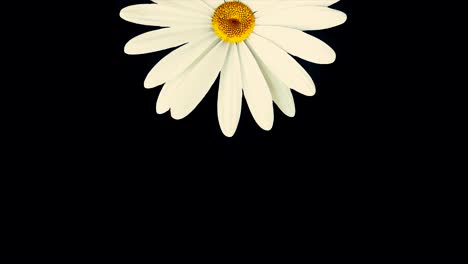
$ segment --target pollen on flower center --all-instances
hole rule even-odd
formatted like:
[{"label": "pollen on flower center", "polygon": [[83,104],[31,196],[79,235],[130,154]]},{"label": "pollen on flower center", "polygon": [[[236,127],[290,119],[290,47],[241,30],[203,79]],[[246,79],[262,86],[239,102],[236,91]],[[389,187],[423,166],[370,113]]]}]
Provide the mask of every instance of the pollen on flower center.
[{"label": "pollen on flower center", "polygon": [[212,18],[212,26],[217,36],[221,39],[227,42],[236,43],[244,41],[252,32],[255,26],[255,18],[254,14],[250,8],[246,5],[240,2],[236,1],[231,1],[221,4],[215,11]]}]

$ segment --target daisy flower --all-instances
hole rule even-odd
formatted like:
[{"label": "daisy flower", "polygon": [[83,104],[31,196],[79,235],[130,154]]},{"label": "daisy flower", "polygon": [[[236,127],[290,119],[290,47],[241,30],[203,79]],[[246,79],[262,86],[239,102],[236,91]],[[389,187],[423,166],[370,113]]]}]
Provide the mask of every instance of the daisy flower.
[{"label": "daisy flower", "polygon": [[347,17],[344,13],[328,7],[339,0],[169,0],[154,0],[152,4],[141,4],[129,6],[121,10],[120,16],[127,21],[144,25],[157,26],[162,28],[135,37],[126,44],[124,51],[128,54],[143,54],[178,47],[158,62],[149,73],[144,82],[145,88],[152,88],[164,84],[157,100],[156,109],[158,115],[169,111],[174,119],[182,119],[192,112],[205,96],[220,74],[217,109],[219,123],[223,134],[229,137],[234,135],[239,122],[243,95],[257,124],[264,130],[271,130],[274,120],[273,101],[285,115],[292,117],[295,115],[295,107],[291,89],[307,96],[315,95],[315,85],[310,76],[290,54],[311,62],[321,64],[331,64],[336,58],[335,52],[326,43],[302,31],[327,29],[345,23]]}]

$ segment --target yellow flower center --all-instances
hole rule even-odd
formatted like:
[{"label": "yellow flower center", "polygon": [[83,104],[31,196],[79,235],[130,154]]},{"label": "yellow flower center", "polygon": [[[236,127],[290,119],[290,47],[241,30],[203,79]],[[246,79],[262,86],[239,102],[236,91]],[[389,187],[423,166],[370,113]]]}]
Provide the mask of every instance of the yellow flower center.
[{"label": "yellow flower center", "polygon": [[240,2],[234,1],[226,2],[218,7],[215,11],[212,20],[212,26],[217,36],[224,41],[232,43],[236,43],[244,41],[251,34],[254,29],[255,25],[255,18],[254,14],[250,8],[246,5]]}]

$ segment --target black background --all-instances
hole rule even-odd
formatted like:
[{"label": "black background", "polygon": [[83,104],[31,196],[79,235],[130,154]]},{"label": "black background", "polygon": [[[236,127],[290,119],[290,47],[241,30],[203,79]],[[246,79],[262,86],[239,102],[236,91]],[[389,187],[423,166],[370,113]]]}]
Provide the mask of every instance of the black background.
[{"label": "black background", "polygon": [[[275,124],[271,132],[262,131],[254,122],[244,102],[242,116],[235,138],[226,138],[221,134],[216,116],[217,82],[195,111],[182,121],[174,121],[167,115],[157,115],[154,109],[159,89],[145,90],[142,82],[153,65],[169,51],[137,56],[123,54],[123,47],[129,39],[153,28],[125,22],[119,16],[120,8],[147,1],[100,1],[101,10],[93,3],[73,3],[58,13],[67,18],[70,10],[79,15],[68,20],[53,20],[50,25],[56,38],[52,43],[35,23],[28,30],[40,35],[25,42],[53,48],[47,50],[34,46],[33,52],[42,54],[41,60],[17,59],[21,66],[27,64],[16,85],[4,90],[22,90],[27,86],[43,97],[32,98],[38,105],[13,125],[17,138],[3,137],[13,145],[12,151],[6,150],[6,158],[17,157],[19,162],[5,165],[12,165],[13,178],[20,181],[19,191],[7,197],[7,203],[24,198],[26,206],[14,206],[18,212],[29,212],[28,205],[38,210],[22,218],[25,226],[46,231],[49,238],[51,229],[40,223],[41,219],[55,228],[61,224],[66,226],[59,229],[61,236],[76,238],[65,230],[77,230],[89,242],[103,243],[96,234],[120,242],[126,234],[142,234],[146,237],[161,238],[161,230],[168,230],[174,239],[173,230],[200,229],[192,224],[208,210],[241,220],[256,228],[275,223],[273,234],[283,233],[281,229],[316,241],[331,248],[330,240],[341,242],[346,249],[355,244],[359,249],[351,253],[366,257],[370,247],[358,243],[361,238],[378,248],[389,248],[390,252],[380,257],[392,256],[406,240],[413,251],[415,242],[407,237],[438,213],[433,210],[436,204],[447,206],[439,189],[427,186],[432,180],[437,187],[448,172],[440,173],[434,180],[422,172],[424,168],[433,171],[434,162],[423,159],[433,154],[425,149],[434,148],[436,136],[425,139],[427,131],[412,130],[420,121],[425,111],[416,104],[422,99],[405,99],[418,82],[398,77],[404,74],[412,75],[417,64],[407,56],[395,64],[392,59],[402,46],[411,53],[415,49],[400,35],[399,14],[392,12],[387,2],[376,7],[376,1],[342,0],[333,7],[348,14],[348,21],[339,27],[311,33],[328,43],[337,52],[337,61],[331,65],[317,65],[301,62],[317,84],[317,96],[307,97],[294,93],[297,111],[296,117],[288,118],[275,108]],[[429,206],[431,214],[420,221],[411,221],[411,215],[416,213]],[[387,239],[393,235],[397,241],[390,248],[379,243],[379,239]],[[420,190],[435,194],[435,201],[428,200],[429,195],[419,194]],[[45,81],[40,83],[34,74],[38,68]],[[422,238],[434,235],[424,226]],[[405,103],[416,109],[417,115],[406,110]],[[382,26],[381,20],[391,21],[391,28]],[[269,215],[261,224],[256,215]],[[58,217],[47,217],[46,207]],[[353,255],[337,251],[333,245],[333,251],[348,257]],[[51,62],[51,54],[62,59]],[[157,230],[157,236],[145,235]],[[24,108],[27,103],[21,102],[18,108]],[[440,109],[439,100],[432,100]],[[141,239],[123,239],[134,242]]]},{"label": "black background", "polygon": [[[323,230],[330,239],[330,231],[356,230],[349,238],[362,237],[362,231],[369,227],[374,235],[374,226],[392,232],[397,223],[407,223],[407,213],[401,218],[391,210],[401,211],[401,206],[395,203],[407,193],[417,198],[413,203],[406,199],[402,202],[410,212],[418,211],[424,198],[414,190],[424,189],[424,181],[412,178],[418,171],[401,165],[416,165],[414,151],[420,145],[402,139],[413,139],[409,124],[417,123],[419,119],[400,119],[405,97],[412,87],[408,83],[392,80],[404,72],[398,63],[396,68],[389,61],[397,49],[394,42],[388,42],[384,35],[394,38],[395,34],[377,23],[387,8],[364,1],[342,0],[333,7],[348,14],[348,21],[339,27],[311,33],[328,43],[337,53],[337,61],[330,65],[317,65],[300,61],[316,82],[317,94],[311,98],[294,93],[297,112],[295,118],[287,118],[276,107],[273,131],[265,132],[255,124],[244,101],[239,127],[233,138],[225,138],[219,127],[216,112],[217,82],[193,113],[178,122],[167,115],[156,115],[154,108],[160,88],[146,90],[143,86],[144,77],[157,61],[170,51],[134,56],[124,55],[123,48],[128,39],[154,28],[128,23],[118,16],[122,7],[150,1],[123,1],[99,1],[103,8],[95,10],[96,17],[88,17],[78,9],[73,9],[79,15],[74,24],[60,25],[54,47],[39,64],[49,80],[34,88],[39,93],[54,90],[48,101],[39,100],[42,107],[51,108],[44,114],[30,110],[27,115],[37,118],[37,123],[28,124],[28,129],[22,129],[28,148],[19,148],[15,140],[15,152],[9,152],[7,156],[17,156],[21,162],[13,171],[28,170],[24,173],[35,179],[28,184],[40,194],[27,200],[30,204],[45,195],[50,195],[50,202],[40,204],[41,214],[45,205],[63,202],[61,208],[72,209],[69,219],[79,219],[78,228],[87,222],[95,225],[97,214],[115,210],[115,217],[101,224],[106,228],[113,223],[135,219],[138,223],[130,228],[146,227],[142,221],[147,220],[152,228],[167,228],[160,221],[184,226],[203,211],[200,207],[205,204],[216,213],[227,207],[230,212],[234,204],[245,212],[240,216],[250,220],[253,214],[271,209],[275,214],[271,219],[291,218],[295,225],[279,225],[288,228],[300,227],[295,233],[302,234],[307,230]],[[62,58],[67,64],[56,63],[54,69],[47,67],[50,53]],[[72,195],[79,208],[94,210],[92,215],[79,214],[67,197]],[[121,236],[120,228],[129,226],[125,223],[111,230],[114,236]],[[26,84],[33,83],[35,78],[22,76]],[[87,4],[82,9],[94,9],[97,3]],[[392,27],[398,19],[392,12]],[[48,124],[44,121],[46,116],[53,116]],[[25,162],[27,155],[36,163]],[[59,33],[71,32],[72,38]],[[50,44],[37,38],[36,43]],[[89,205],[82,206],[84,200],[90,200]],[[300,220],[306,221],[307,225],[300,225]],[[42,168],[48,173],[38,174]],[[55,173],[59,177],[48,177]]]},{"label": "black background", "polygon": [[[414,130],[424,115],[425,109],[418,107],[421,97],[405,99],[418,82],[398,76],[412,75],[418,65],[406,55],[404,61],[394,55],[403,47],[412,54],[415,45],[406,46],[411,41],[400,36],[399,14],[391,11],[388,2],[380,5],[369,1],[342,0],[333,7],[346,12],[349,21],[336,28],[311,33],[328,43],[337,52],[337,61],[331,65],[317,65],[301,62],[317,84],[317,96],[307,97],[294,93],[297,111],[296,117],[288,118],[275,108],[275,124],[271,132],[262,131],[254,122],[244,102],[242,116],[235,138],[226,138],[221,134],[216,116],[217,82],[195,111],[182,121],[174,121],[167,115],[157,115],[154,109],[159,89],[145,90],[142,82],[153,65],[169,51],[137,56],[123,54],[123,47],[129,39],[153,28],[125,22],[119,16],[120,9],[129,5],[150,1],[123,1],[99,1],[95,3],[73,3],[57,13],[69,20],[53,20],[48,27],[53,29],[54,42],[47,38],[42,28],[32,23],[28,30],[39,35],[24,42],[40,45],[29,49],[42,55],[41,59],[17,58],[20,66],[27,65],[14,85],[4,90],[22,90],[28,86],[33,92],[34,109],[26,108],[26,96],[19,96],[20,105],[28,113],[6,129],[15,128],[15,137],[4,137],[14,148],[6,150],[4,164],[12,166],[13,178],[20,182],[18,191],[7,197],[7,202],[24,199],[26,205],[14,206],[18,212],[29,212],[28,205],[37,209],[24,218],[25,226],[46,231],[49,238],[51,229],[40,223],[41,219],[55,228],[61,223],[60,234],[72,238],[65,230],[72,229],[85,236],[85,242],[103,243],[101,239],[90,239],[108,229],[112,240],[118,241],[127,234],[147,234],[151,231],[169,230],[174,239],[173,230],[195,229],[192,220],[204,215],[203,204],[218,215],[224,212],[251,225],[256,215],[268,215],[268,222],[276,224],[274,228],[314,239],[320,243],[331,240],[343,242],[345,249],[357,244],[354,254],[367,255],[370,247],[359,244],[357,239],[368,240],[374,247],[387,248],[377,241],[394,235],[397,241],[383,257],[394,254],[394,245],[414,242],[407,237],[435,214],[434,205],[446,205],[441,198],[444,194],[426,183],[439,186],[446,169],[434,179],[421,172],[426,169],[433,173],[437,163],[425,158],[431,155],[438,135],[427,137],[427,131]],[[425,207],[430,207],[431,214],[420,221],[411,221],[411,216]],[[419,194],[420,190],[435,194],[435,201],[428,200],[429,195]],[[269,226],[266,221],[256,220],[253,227]],[[47,206],[57,217],[47,217]],[[382,26],[382,20],[391,22],[391,28]],[[424,238],[433,234],[424,227]],[[408,104],[417,113],[405,111]],[[11,157],[19,159],[17,163],[8,162]],[[430,100],[440,108],[440,100]],[[69,16],[68,11],[74,11],[78,16]],[[325,240],[316,236],[321,230]],[[51,54],[60,58],[51,62]],[[102,220],[99,215],[112,215]],[[178,228],[167,228],[174,223]],[[450,152],[437,152],[442,156]],[[124,239],[133,242],[140,239]]]},{"label": "black background", "polygon": [[348,17],[347,23],[331,29],[308,32],[329,44],[337,52],[337,59],[332,65],[317,65],[297,59],[310,74],[317,86],[317,94],[312,97],[303,96],[293,91],[297,111],[295,118],[287,118],[275,105],[275,122],[272,130],[267,132],[257,126],[250,113],[244,99],[241,118],[237,131],[233,138],[226,138],[219,128],[216,111],[218,80],[213,86],[209,93],[191,114],[183,120],[173,120],[169,114],[157,115],[154,108],[161,87],[148,90],[143,87],[143,82],[148,72],[159,60],[173,49],[150,54],[133,56],[124,54],[123,47],[130,38],[155,28],[130,23],[121,19],[118,14],[122,8],[129,5],[150,2],[149,1],[114,1],[112,12],[110,58],[107,78],[98,89],[103,97],[99,102],[103,115],[97,121],[97,125],[103,128],[103,140],[108,143],[112,154],[121,153],[128,155],[127,148],[135,155],[142,155],[150,160],[182,164],[186,161],[202,159],[201,167],[218,161],[236,166],[257,163],[281,168],[302,165],[310,166],[327,164],[328,170],[349,166],[363,166],[367,163],[379,161],[379,154],[392,144],[393,136],[387,137],[390,130],[386,106],[390,100],[383,86],[389,81],[380,78],[380,67],[375,62],[376,57],[381,56],[384,51],[379,49],[378,27],[370,23],[369,10],[375,7],[366,6],[358,1],[342,0],[332,7],[347,13]]}]

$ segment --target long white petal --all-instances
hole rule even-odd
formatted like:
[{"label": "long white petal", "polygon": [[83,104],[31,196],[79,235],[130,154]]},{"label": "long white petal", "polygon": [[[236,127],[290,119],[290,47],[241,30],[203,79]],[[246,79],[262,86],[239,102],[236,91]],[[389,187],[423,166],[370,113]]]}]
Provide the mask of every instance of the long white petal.
[{"label": "long white petal", "polygon": [[274,117],[272,99],[268,86],[257,64],[255,59],[249,49],[244,42],[238,44],[240,59],[242,77],[244,94],[249,108],[258,125],[265,130],[269,130],[273,127]]},{"label": "long white petal", "polygon": [[323,6],[330,6],[340,1],[338,0],[281,0],[282,3],[280,4],[286,3],[292,6],[308,5]]},{"label": "long white petal", "polygon": [[252,10],[256,12],[256,18],[260,17],[264,14],[275,10],[279,10],[287,8],[302,6],[329,6],[339,1],[340,0],[264,0],[266,1],[260,0],[243,0],[242,2],[248,5]]},{"label": "long white petal", "polygon": [[291,91],[281,80],[277,78],[275,74],[269,70],[268,66],[263,63],[260,59],[256,59],[261,69],[269,87],[273,100],[284,114],[290,117],[294,117],[296,112],[294,100]]},{"label": "long white petal", "polygon": [[143,54],[163,50],[181,45],[198,38],[201,34],[205,34],[210,32],[213,30],[209,27],[193,27],[189,28],[185,27],[183,28],[165,28],[148,32],[140,35],[130,40],[126,45],[124,49],[125,53],[132,55],[139,54]]},{"label": "long white petal", "polygon": [[273,6],[276,8],[287,8],[303,6],[321,6],[328,7],[340,1],[338,0],[281,0]]},{"label": "long white petal", "polygon": [[175,119],[181,119],[190,114],[205,96],[215,81],[224,63],[229,45],[226,42],[220,41],[213,49],[206,54],[183,79],[179,85],[175,88],[171,105],[171,116]]},{"label": "long white petal", "polygon": [[204,2],[212,8],[215,9],[226,1],[222,0],[200,0]]},{"label": "long white petal", "polygon": [[322,41],[314,37],[299,30],[290,28],[274,26],[257,26],[254,31],[259,35],[269,40],[292,55],[296,56],[308,61],[320,64],[329,64],[335,62],[336,56],[334,50]]},{"label": "long white petal", "polygon": [[283,50],[275,45],[270,41],[253,33],[246,42],[254,54],[263,61],[276,76],[280,79],[289,87],[305,95],[310,96],[315,95],[315,86],[311,78],[306,76],[303,74],[304,70],[300,64],[295,61],[292,57]]},{"label": "long white petal", "polygon": [[251,10],[255,12],[268,8],[277,4],[281,1],[279,0],[260,1],[256,0],[245,0],[241,1],[244,2]]},{"label": "long white petal", "polygon": [[201,39],[197,41],[191,42],[173,51],[158,62],[148,74],[144,84],[145,88],[153,88],[175,78],[184,72],[189,66],[195,62],[210,50],[216,44],[219,39],[213,33],[208,33],[208,34],[200,36]]},{"label": "long white petal", "polygon": [[171,6],[156,4],[137,4],[139,5],[134,5],[123,8],[120,13],[121,18],[130,22],[145,25],[166,27],[166,26],[189,25],[208,25],[211,23],[211,19],[209,15],[205,15],[201,13],[193,12],[184,9]]},{"label": "long white petal", "polygon": [[153,2],[155,2],[159,4],[168,5],[174,6],[179,8],[183,8],[190,11],[201,13],[207,15],[212,15],[213,11],[214,10],[207,5],[201,0],[189,0],[184,1],[176,0],[178,1],[170,0],[162,0],[164,1],[158,0],[153,0]]},{"label": "long white petal", "polygon": [[346,13],[325,7],[315,6],[299,6],[297,7],[282,9],[277,9],[273,12],[269,12],[259,17],[256,21],[256,25],[284,26],[294,28],[301,30],[316,30],[325,29],[337,26],[344,23],[347,18]]},{"label": "long white petal", "polygon": [[161,90],[156,104],[156,111],[159,115],[160,114],[166,113],[170,109],[172,100],[173,98],[173,91],[180,83],[184,75],[181,75],[180,78],[177,78],[167,82],[165,84]]},{"label": "long white petal", "polygon": [[231,44],[225,63],[221,71],[218,96],[218,102],[217,106],[219,123],[222,131],[227,137],[232,137],[236,131],[239,121],[241,112],[242,100],[242,81],[240,64],[239,59],[238,49],[236,44]]}]

